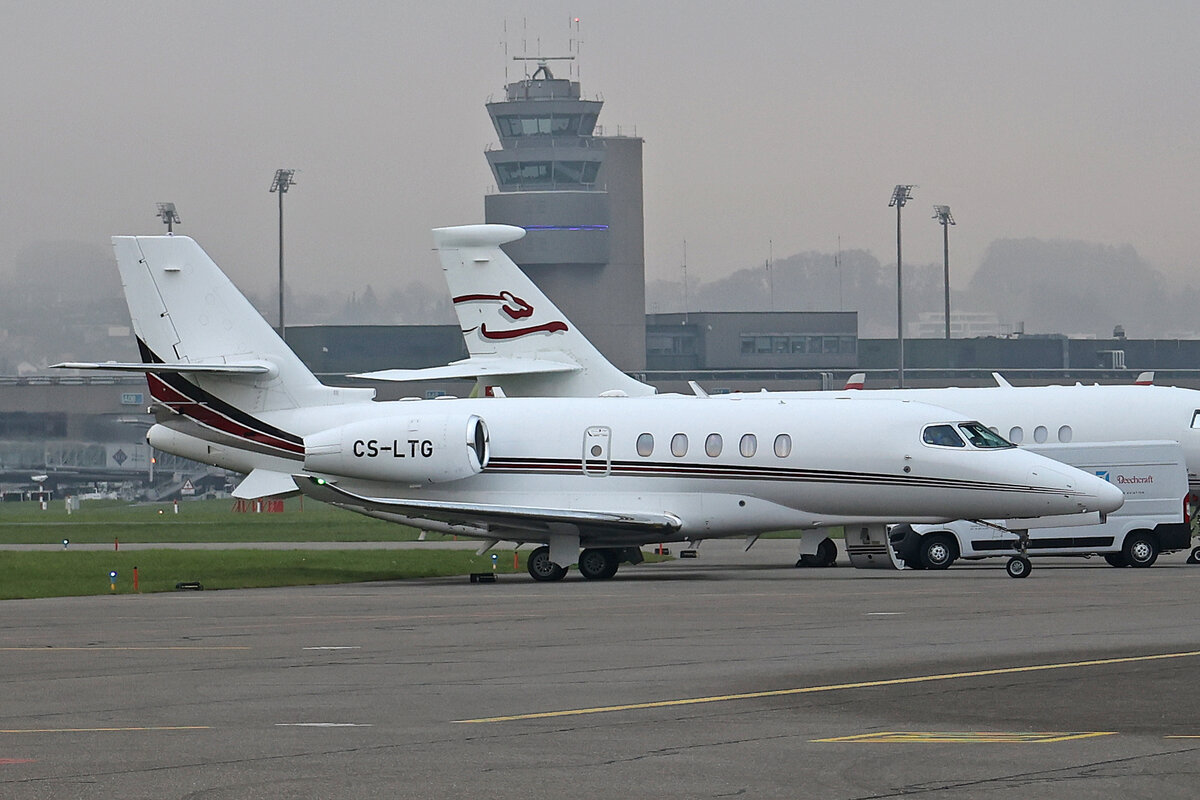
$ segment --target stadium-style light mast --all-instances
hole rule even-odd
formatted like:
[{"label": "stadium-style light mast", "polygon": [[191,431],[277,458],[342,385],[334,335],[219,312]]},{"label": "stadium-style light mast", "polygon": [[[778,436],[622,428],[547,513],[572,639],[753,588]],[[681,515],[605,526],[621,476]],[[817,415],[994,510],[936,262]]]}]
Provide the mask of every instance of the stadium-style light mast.
[{"label": "stadium-style light mast", "polygon": [[950,329],[950,301],[949,278],[948,235],[948,227],[956,224],[948,205],[935,205],[933,219],[937,220],[943,227],[944,248],[944,296],[945,318],[945,337],[947,341],[951,338]]},{"label": "stadium-style light mast", "polygon": [[174,202],[161,202],[156,204],[157,211],[156,215],[167,225],[169,235],[173,234],[173,225],[181,223]]},{"label": "stadium-style light mast", "polygon": [[901,226],[901,210],[912,196],[912,190],[916,185],[896,185],[888,207],[896,207],[897,273],[897,329],[898,351],[898,388],[904,388],[904,352],[903,329],[902,292],[902,249]]},{"label": "stadium-style light mast", "polygon": [[279,294],[278,300],[279,310],[279,336],[286,341],[284,318],[284,251],[283,196],[294,183],[293,177],[296,170],[292,169],[277,169],[269,191],[273,193],[278,193],[279,211]]}]

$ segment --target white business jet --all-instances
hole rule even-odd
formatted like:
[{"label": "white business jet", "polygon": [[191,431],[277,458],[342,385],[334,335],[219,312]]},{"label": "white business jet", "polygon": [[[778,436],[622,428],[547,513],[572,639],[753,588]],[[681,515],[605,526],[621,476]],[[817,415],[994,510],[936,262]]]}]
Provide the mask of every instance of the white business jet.
[{"label": "white business jet", "polygon": [[[480,244],[468,250],[461,248],[452,228],[435,232],[438,254],[471,357],[460,364],[486,363],[488,357],[501,356],[514,376],[523,361],[531,372],[552,352],[566,367],[561,372],[543,372],[536,384],[464,369],[459,375],[478,375],[482,385],[498,384],[510,396],[587,396],[611,388],[633,394],[653,394],[654,388],[634,381],[607,361],[500,248],[500,244],[521,238],[525,232],[519,227],[493,225],[476,227],[492,231],[490,244],[484,244],[482,232],[474,237]],[[1148,385],[1148,376],[1140,376],[1136,385],[1012,386],[997,373],[995,387],[868,390],[871,397],[914,400],[953,409],[969,418],[981,420],[1015,444],[1074,443],[1146,440],[1180,441],[1185,453],[1192,491],[1200,491],[1200,392],[1183,388]],[[541,334],[512,336],[499,341],[487,341],[472,333],[487,323],[498,326],[505,310],[504,304],[478,302],[476,298],[486,295],[519,298],[519,305],[526,313],[521,327]],[[781,391],[742,396],[773,398],[847,396],[853,392]],[[367,375],[384,380],[403,374],[403,380],[422,379],[425,370],[398,372],[384,371]],[[862,388],[861,372],[848,381],[847,390]],[[713,398],[734,399],[740,395],[720,395]],[[434,367],[427,377],[441,377]]]},{"label": "white business jet", "polygon": [[[623,562],[638,562],[641,545],[844,524],[879,525],[898,518],[919,522],[1108,513],[1122,505],[1122,492],[1101,479],[1014,447],[962,414],[920,403],[858,396],[719,403],[698,397],[489,398],[374,402],[372,390],[329,387],[320,383],[195,242],[183,236],[114,237],[114,248],[143,362],[72,362],[57,367],[146,372],[156,421],[147,434],[151,446],[188,458],[250,474],[234,493],[248,498],[299,491],[344,508],[423,529],[478,538],[540,545],[528,558],[530,575],[539,580],[560,580],[572,563],[587,578],[609,578]],[[496,230],[486,225],[438,231],[438,242],[475,264],[499,251]],[[971,445],[953,450],[928,444],[947,428],[967,438]]]}]

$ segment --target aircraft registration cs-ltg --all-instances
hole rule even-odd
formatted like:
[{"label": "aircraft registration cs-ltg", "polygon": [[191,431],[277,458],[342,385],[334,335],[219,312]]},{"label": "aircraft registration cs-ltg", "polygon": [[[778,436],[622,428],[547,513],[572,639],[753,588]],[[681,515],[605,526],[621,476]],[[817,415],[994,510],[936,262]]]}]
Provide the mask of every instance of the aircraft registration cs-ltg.
[{"label": "aircraft registration cs-ltg", "polygon": [[[587,578],[609,578],[623,562],[639,562],[641,545],[837,525],[882,525],[897,518],[917,522],[1108,513],[1122,505],[1122,491],[1097,477],[1019,449],[960,413],[921,403],[861,396],[777,400],[744,404],[689,397],[500,398],[374,401],[374,390],[325,386],[308,370],[195,242],[183,236],[113,237],[116,256],[143,363],[72,363],[59,366],[146,372],[156,419],[147,436],[151,446],[191,459],[249,474],[234,493],[255,498],[295,491],[369,516],[483,540],[541,544],[528,558],[529,572],[537,580],[560,580],[572,563]],[[439,247],[452,247],[469,260],[489,258],[497,238],[487,225],[438,230]],[[927,444],[932,429],[958,431],[968,446],[951,449]]]}]

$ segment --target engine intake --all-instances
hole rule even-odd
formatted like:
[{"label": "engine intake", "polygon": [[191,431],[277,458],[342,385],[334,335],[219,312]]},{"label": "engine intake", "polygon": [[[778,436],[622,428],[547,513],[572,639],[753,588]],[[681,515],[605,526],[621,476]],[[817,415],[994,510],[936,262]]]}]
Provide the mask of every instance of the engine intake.
[{"label": "engine intake", "polygon": [[486,467],[490,456],[488,431],[483,419],[475,415],[423,415],[418,417],[381,419],[357,422],[322,431],[305,437],[305,469],[313,472],[380,481],[439,483],[463,479],[479,473]]}]

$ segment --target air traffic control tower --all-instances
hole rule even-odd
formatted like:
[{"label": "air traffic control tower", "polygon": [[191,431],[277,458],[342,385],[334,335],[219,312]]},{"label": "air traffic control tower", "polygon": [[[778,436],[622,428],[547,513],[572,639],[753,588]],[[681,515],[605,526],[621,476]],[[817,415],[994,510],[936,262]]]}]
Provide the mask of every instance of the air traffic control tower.
[{"label": "air traffic control tower", "polygon": [[597,136],[594,131],[603,100],[582,98],[579,82],[554,77],[547,63],[555,58],[539,58],[533,75],[507,85],[504,100],[486,104],[502,148],[485,152],[499,191],[485,196],[485,222],[521,226],[529,232],[523,239],[504,246],[509,255],[611,362],[624,371],[645,370],[645,282],[642,180],[642,139],[635,136]]}]

